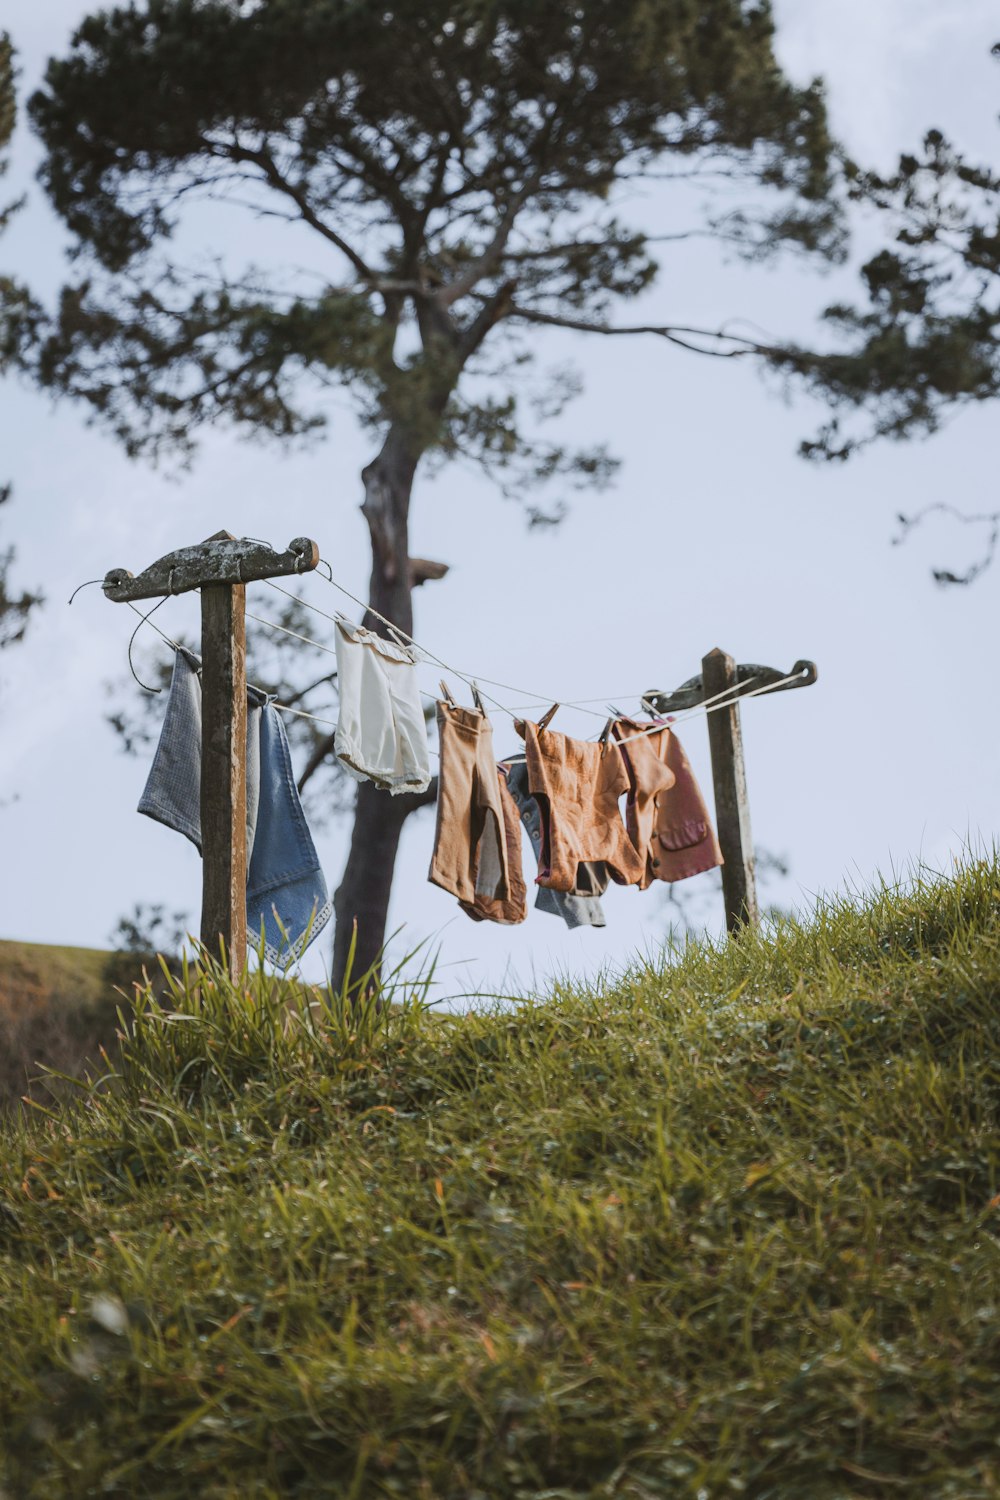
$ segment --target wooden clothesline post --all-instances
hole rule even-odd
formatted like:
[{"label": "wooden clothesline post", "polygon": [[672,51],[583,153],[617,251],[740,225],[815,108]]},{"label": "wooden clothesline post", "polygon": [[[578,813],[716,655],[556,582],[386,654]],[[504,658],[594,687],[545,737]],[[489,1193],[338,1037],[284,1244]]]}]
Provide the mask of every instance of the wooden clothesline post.
[{"label": "wooden clothesline post", "polygon": [[723,854],[722,879],[727,931],[732,933],[744,926],[755,927],[759,922],[755,865],[738,698],[765,688],[765,695],[815,684],[818,674],[814,663],[799,659],[788,674],[755,664],[737,665],[733,657],[716,648],[702,658],[702,672],[670,694],[652,690],[642,700],[661,715],[722,701],[724,705],[707,713],[719,843]]},{"label": "wooden clothesline post", "polygon": [[309,538],[295,538],[283,553],[255,540],[237,538],[222,530],[202,543],[169,553],[136,576],[121,568],[110,571],[105,578],[102,591],[114,602],[128,603],[201,589],[202,727],[200,802],[203,884],[200,938],[204,949],[212,955],[221,954],[231,976],[238,977],[245,967],[247,944],[246,915],[247,853],[246,824],[246,752],[247,712],[245,586],[249,582],[314,570],[319,560],[319,546]]}]

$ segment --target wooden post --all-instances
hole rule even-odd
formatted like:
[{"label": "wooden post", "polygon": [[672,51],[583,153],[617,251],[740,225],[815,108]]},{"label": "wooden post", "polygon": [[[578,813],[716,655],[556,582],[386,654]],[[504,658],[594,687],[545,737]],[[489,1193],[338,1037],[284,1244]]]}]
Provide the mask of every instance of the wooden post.
[{"label": "wooden post", "polygon": [[[724,859],[722,874],[727,930],[732,933],[744,925],[755,926],[759,923],[753,848],[738,701],[707,714],[719,841]],[[737,667],[732,657],[716,648],[702,659],[702,683],[705,701],[737,687]]]},{"label": "wooden post", "polygon": [[247,882],[246,771],[247,704],[245,617],[245,585],[251,581],[301,574],[317,568],[320,549],[309,537],[295,538],[282,553],[261,540],[236,538],[222,530],[203,543],[169,553],[136,576],[122,568],[110,570],[102,587],[108,600],[127,603],[200,589],[202,625],[202,724],[200,813],[203,865],[203,889],[200,937],[205,950],[214,958],[220,956],[220,943],[231,977],[239,977],[246,963],[246,886]]},{"label": "wooden post", "polygon": [[246,796],[247,687],[246,682],[245,585],[208,582],[201,587],[203,717],[202,729],[200,806],[203,867],[201,942],[212,957],[220,957],[220,941],[231,976],[237,978],[246,964],[246,895],[247,875]]}]

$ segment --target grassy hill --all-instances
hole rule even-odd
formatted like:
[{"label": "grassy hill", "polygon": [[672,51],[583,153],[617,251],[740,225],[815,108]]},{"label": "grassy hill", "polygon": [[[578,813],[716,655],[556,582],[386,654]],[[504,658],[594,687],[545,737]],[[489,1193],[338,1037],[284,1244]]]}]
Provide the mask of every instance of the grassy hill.
[{"label": "grassy hill", "polygon": [[[87,1058],[98,1058],[100,1046],[114,1045],[117,1006],[121,999],[113,988],[125,978],[119,956],[107,951],[0,940],[0,1108],[14,1104],[29,1088],[29,1080],[39,1072],[39,1062],[63,1071],[78,1072]],[[135,978],[140,977],[134,961],[130,965]]]},{"label": "grassy hill", "polygon": [[78,1075],[89,1061],[100,1058],[100,1049],[116,1050],[117,1008],[122,1002],[122,990],[131,995],[135,984],[143,980],[143,967],[159,979],[159,965],[154,955],[0,940],[0,1111],[15,1106],[26,1092],[45,1099],[52,1089],[37,1082],[42,1068]]},{"label": "grassy hill", "polygon": [[7,1126],[0,1154],[0,1486],[11,1500],[111,1496],[456,1500],[686,1497],[825,1500],[896,1496],[957,1500],[1000,1496],[1000,868],[987,861],[909,893],[887,890],[715,951],[693,946],[673,968],[636,967],[624,980],[490,1016],[437,1017],[421,1009],[419,988],[359,1017],[310,990],[290,1010],[286,993],[262,980],[239,996],[216,976],[188,976],[165,1005],[141,997],[117,1076],[46,1113]]}]

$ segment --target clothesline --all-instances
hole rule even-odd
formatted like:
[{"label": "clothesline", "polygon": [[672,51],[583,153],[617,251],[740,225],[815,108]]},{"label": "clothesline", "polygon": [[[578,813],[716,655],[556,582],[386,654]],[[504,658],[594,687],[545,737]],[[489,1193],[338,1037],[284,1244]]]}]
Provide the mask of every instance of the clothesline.
[{"label": "clothesline", "polygon": [[[609,714],[589,707],[591,703],[610,703],[610,698],[643,699],[643,693],[613,694],[580,700],[564,700],[543,694],[531,694],[529,690],[494,679],[472,675],[446,662],[334,579],[329,563],[322,559],[330,575],[319,574],[325,581],[383,624],[398,640],[407,644],[421,657],[472,688],[478,686],[481,696],[514,720],[529,709],[551,703],[607,721]],[[669,716],[669,723],[683,723],[701,713],[710,713],[730,706],[739,699],[754,697],[780,688],[795,680],[795,673],[753,689],[742,683],[738,688],[728,687],[683,713]],[[248,618],[327,654],[336,655],[334,648],[276,622],[247,610]],[[330,614],[308,600],[269,579],[264,579],[268,586],[336,625],[345,617]],[[129,601],[129,607],[174,650],[184,650],[150,617],[166,600],[162,600],[146,614]],[[532,701],[511,707],[481,690],[483,683],[530,697]],[[335,729],[337,721],[272,700],[279,711]],[[623,745],[656,734],[665,726],[660,722],[616,742]],[[421,689],[421,696],[434,701],[438,695]],[[515,763],[522,757],[507,758]]]},{"label": "clothesline", "polygon": [[[561,917],[569,927],[606,925],[599,898],[611,880],[645,890],[656,881],[674,882],[719,867],[723,848],[674,724],[736,706],[739,700],[814,681],[815,669],[801,662],[785,677],[766,667],[708,673],[667,694],[656,690],[566,700],[458,669],[337,581],[314,543],[296,542],[282,554],[235,540],[228,550],[205,549],[207,562],[176,583],[172,555],[147,570],[132,588],[118,587],[121,569],[104,580],[105,595],[128,604],[139,620],[128,641],[129,666],[138,683],[132,648],[145,622],[176,652],[159,742],[138,810],[186,834],[218,872],[227,854],[221,828],[202,847],[200,808],[228,810],[229,849],[238,865],[243,835],[242,793],[233,803],[229,756],[220,761],[212,746],[236,732],[246,775],[247,910],[272,942],[265,951],[272,962],[305,946],[331,915],[332,901],[303,813],[283,720],[286,714],[318,725],[304,781],[332,749],[343,773],[387,791],[439,803],[429,880],[455,896],[468,917],[512,926],[526,919],[527,887],[521,864],[522,834],[527,830],[538,863],[536,907]],[[246,610],[245,587],[232,588],[238,618],[228,634],[218,631],[203,587],[203,659],[175,640],[153,618],[170,596],[217,580],[236,583],[263,582],[290,601],[274,618]],[[307,681],[286,703],[246,680],[244,617],[296,644],[285,649]],[[737,714],[711,732],[717,806],[741,799]],[[318,565],[330,586],[363,613],[344,615],[339,600],[329,611],[310,601],[302,574]],[[492,709],[513,718],[524,753],[498,759]],[[202,924],[240,950],[243,919],[220,905]],[[545,733],[559,708],[598,720],[600,729]],[[309,889],[271,877],[303,856]],[[446,679],[433,694],[419,683],[431,663],[461,689],[456,701]],[[722,781],[716,729],[736,757],[732,777]],[[753,891],[738,901],[727,892],[727,923],[753,909]],[[744,840],[730,827],[721,830],[738,867]],[[335,658],[335,667],[302,657],[298,644]],[[730,677],[727,686],[707,697],[712,675]],[[308,609],[336,628],[310,626]],[[428,734],[434,714],[425,700],[436,699],[437,735]],[[461,683],[471,692],[474,709],[463,707]],[[140,610],[133,601],[152,596],[157,602]],[[322,714],[292,705],[315,701]],[[400,610],[412,625],[407,596]]]},{"label": "clothesline", "polygon": [[[495,679],[469,674],[445,662],[397,625],[334,579],[329,563],[323,559],[329,575],[318,575],[362,609],[376,618],[399,639],[403,640],[434,665],[472,687],[485,683],[532,698],[531,702],[522,706],[521,710],[558,701],[560,708],[574,709],[605,721],[609,714],[584,706],[596,702],[608,703],[612,698],[643,698],[643,692],[626,694],[616,693],[583,700],[558,700],[552,695],[538,694]],[[671,716],[670,722],[685,722],[699,713],[726,707],[739,698],[751,697],[786,685],[798,675],[793,673],[779,681],[748,691],[742,683],[738,692],[729,686],[683,714]],[[336,625],[338,618],[271,580],[262,580],[272,588]],[[505,705],[486,693],[481,695],[514,719],[520,716],[519,710]],[[663,725],[658,724],[631,738],[641,738],[657,732]],[[423,693],[430,698],[436,698],[435,694]]]},{"label": "clothesline", "polygon": [[[150,618],[153,610],[144,613],[133,602],[125,600],[126,604],[140,617],[142,623],[147,624],[170,646],[175,650],[197,659],[197,655],[171,638],[158,624]],[[314,721],[336,729],[337,722],[278,702],[272,699],[273,707],[282,712]],[[270,697],[261,688],[253,688],[263,696]],[[139,683],[148,691],[156,692],[160,689],[149,689],[145,684]],[[320,643],[309,642],[316,645]]]},{"label": "clothesline", "polygon": [[[435,666],[464,682],[468,686],[485,684],[512,692],[531,700],[531,705],[556,701],[552,697],[496,680],[467,673],[445,662],[371,606],[366,604],[334,579],[331,570],[329,577],[319,574],[321,578],[383,624],[397,638],[405,642]],[[307,600],[270,580],[263,580],[271,587],[335,624],[338,617],[329,614]],[[573,708],[603,720],[608,715],[588,708],[586,704],[606,701],[603,696],[585,700],[561,701],[562,707]],[[512,717],[518,716],[516,711],[487,694],[483,694],[490,702]],[[641,693],[627,696],[640,697]]]},{"label": "clothesline", "polygon": [[[486,683],[516,692],[529,692],[489,678],[468,675],[436,656],[379,612],[372,609],[334,580],[331,576],[324,579],[377,619],[438,667],[472,687]],[[702,712],[708,713],[730,706],[739,699],[752,697],[778,689],[795,680],[798,674],[793,673],[776,681],[752,689],[741,683],[738,690],[728,687],[683,713],[669,716],[669,723],[682,723]],[[606,721],[609,714],[585,708],[585,704],[608,701],[611,697],[643,698],[642,691],[632,694],[615,694],[584,700],[558,700],[560,708],[575,708]],[[271,587],[335,624],[339,620],[309,601],[270,580],[262,580]],[[527,709],[558,701],[550,696],[538,695],[529,703],[512,708],[493,699],[488,699],[514,719]],[[275,623],[250,614],[260,622],[328,652],[332,649]],[[663,726],[662,722],[618,742],[624,744],[658,733]],[[438,696],[421,690],[423,696],[434,699]]]},{"label": "clothesline", "polygon": [[[477,714],[458,706],[443,682],[438,707],[439,743],[438,813],[428,879],[455,897],[469,917],[511,927],[527,919],[527,884],[522,866],[521,831],[526,829],[538,863],[536,908],[561,918],[569,928],[607,925],[600,898],[612,880],[644,890],[657,880],[674,882],[719,866],[723,857],[706,805],[678,739],[658,726],[660,739],[646,758],[614,753],[611,747],[543,733],[553,710],[521,726],[531,767],[496,763],[492,725],[473,682]],[[277,707],[316,721],[317,716],[262,694],[246,723],[246,808],[247,922],[261,934],[262,952],[274,965],[297,956],[327,922],[334,908],[291,771],[286,734]],[[336,639],[338,693],[337,754],[346,772],[395,793],[426,793],[433,779],[416,671],[419,652],[346,625]],[[208,860],[219,856],[202,843],[201,805],[206,786],[201,661],[150,618],[159,606],[144,612],[125,601],[176,653],[163,726],[137,810],[189,837]],[[238,850],[245,818],[231,809],[230,844]],[[371,682],[373,660],[382,660],[385,693]],[[317,645],[307,634],[278,626],[304,644]],[[608,816],[608,797],[620,806],[617,816]]]}]

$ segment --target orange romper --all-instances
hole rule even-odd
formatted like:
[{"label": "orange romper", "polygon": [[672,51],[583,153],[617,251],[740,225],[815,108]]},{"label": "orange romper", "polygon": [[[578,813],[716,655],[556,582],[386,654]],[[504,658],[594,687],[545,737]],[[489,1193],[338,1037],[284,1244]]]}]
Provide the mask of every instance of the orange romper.
[{"label": "orange romper", "polygon": [[626,824],[630,836],[645,858],[645,869],[639,884],[645,890],[655,879],[674,882],[722,865],[723,859],[705,801],[680,742],[668,726],[649,734],[647,727],[628,719],[620,719],[611,727],[614,736],[627,767],[630,786],[626,809]]},{"label": "orange romper", "polygon": [[618,798],[629,789],[629,780],[622,754],[613,742],[599,743],[577,740],[527,721],[515,721],[515,727],[525,740],[529,790],[538,805],[541,818],[542,845],[539,853],[537,885],[569,893],[577,888],[579,865],[602,860],[615,881],[624,885],[640,883],[646,863],[629,837],[619,811]]}]

